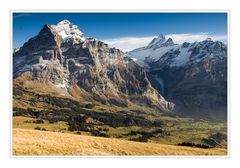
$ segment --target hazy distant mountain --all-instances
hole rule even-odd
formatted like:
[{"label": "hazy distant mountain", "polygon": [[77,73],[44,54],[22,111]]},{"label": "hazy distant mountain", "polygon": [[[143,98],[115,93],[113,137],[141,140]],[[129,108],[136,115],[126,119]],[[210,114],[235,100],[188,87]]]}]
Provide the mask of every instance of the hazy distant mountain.
[{"label": "hazy distant mountain", "polygon": [[166,99],[175,103],[175,111],[192,116],[199,117],[205,117],[215,119],[225,119],[227,115],[227,45],[219,41],[214,41],[210,38],[203,41],[192,43],[175,44],[171,38],[167,39],[161,34],[158,38],[154,38],[146,47],[139,48],[132,51],[128,52],[128,56],[133,57],[136,61],[147,69],[149,78],[154,87],[158,89],[158,90]]}]

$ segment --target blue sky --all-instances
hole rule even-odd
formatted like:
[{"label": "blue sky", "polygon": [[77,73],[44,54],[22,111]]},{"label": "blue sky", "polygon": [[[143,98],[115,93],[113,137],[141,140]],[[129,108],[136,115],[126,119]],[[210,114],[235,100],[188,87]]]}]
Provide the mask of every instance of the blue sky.
[{"label": "blue sky", "polygon": [[128,50],[146,45],[152,38],[160,34],[164,34],[170,37],[171,36],[176,42],[201,40],[207,37],[211,37],[217,40],[226,41],[227,29],[227,13],[13,13],[13,48],[19,47],[30,38],[36,35],[45,24],[56,24],[62,20],[66,19],[79,26],[82,32],[88,37],[94,37],[104,41],[115,47],[120,48],[124,50]]}]

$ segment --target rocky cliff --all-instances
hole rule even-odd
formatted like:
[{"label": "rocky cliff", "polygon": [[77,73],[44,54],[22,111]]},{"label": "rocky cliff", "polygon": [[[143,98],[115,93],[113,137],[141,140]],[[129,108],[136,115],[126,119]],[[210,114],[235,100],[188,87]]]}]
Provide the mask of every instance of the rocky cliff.
[{"label": "rocky cliff", "polygon": [[[58,88],[58,91],[63,95],[95,101],[104,104],[110,104],[120,106],[128,106],[129,103],[136,103],[138,104],[157,107],[162,110],[169,111],[173,108],[173,104],[166,101],[152,86],[143,67],[140,66],[127,56],[120,50],[115,48],[111,48],[104,42],[91,38],[87,38],[80,30],[78,26],[74,25],[67,20],[63,20],[56,25],[45,25],[39,33],[38,35],[30,39],[19,49],[14,51],[13,58],[13,71],[14,81],[27,74],[29,75],[28,80],[37,81],[50,85],[53,87]],[[23,81],[23,86],[26,81]]]}]

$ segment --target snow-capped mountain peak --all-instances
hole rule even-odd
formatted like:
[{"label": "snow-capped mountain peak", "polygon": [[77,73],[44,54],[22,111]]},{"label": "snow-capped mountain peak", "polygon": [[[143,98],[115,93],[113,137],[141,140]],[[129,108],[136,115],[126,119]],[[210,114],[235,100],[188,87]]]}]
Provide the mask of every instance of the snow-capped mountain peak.
[{"label": "snow-capped mountain peak", "polygon": [[174,45],[174,43],[172,39],[173,38],[168,38],[166,42],[165,43],[165,44],[170,45]]},{"label": "snow-capped mountain peak", "polygon": [[135,60],[140,64],[146,67],[147,65],[145,64],[147,60],[145,59],[149,59],[152,61],[156,61],[164,54],[168,51],[176,47],[178,45],[173,42],[172,38],[168,38],[168,39],[162,34],[161,33],[158,37],[153,39],[147,46],[135,49],[134,50],[127,53],[127,55]]},{"label": "snow-capped mountain peak", "polygon": [[162,34],[161,34],[156,38],[155,38],[148,44],[147,48],[155,48],[165,46],[170,46],[175,45],[172,39],[173,38],[168,38],[168,39]]},{"label": "snow-capped mountain peak", "polygon": [[86,40],[86,38],[85,38],[83,33],[82,33],[77,25],[74,25],[69,21],[65,19],[66,20],[64,20],[60,22],[56,25],[51,25],[51,27],[57,34],[61,36],[63,40],[69,41],[70,40],[74,43],[82,42]]},{"label": "snow-capped mountain peak", "polygon": [[139,64],[143,65],[144,67],[148,68],[149,64],[156,62],[166,65],[175,67],[184,66],[187,64],[192,64],[197,63],[208,57],[226,57],[227,53],[226,45],[222,42],[218,41],[214,41],[210,38],[207,38],[206,40],[198,42],[190,43],[186,42],[182,44],[175,44],[171,38],[169,38],[166,40],[165,36],[161,35],[157,38],[155,38],[145,47],[144,47],[128,52],[128,54],[131,58],[135,58]]},{"label": "snow-capped mountain peak", "polygon": [[156,38],[155,38],[149,43],[147,47],[149,48],[158,44],[162,44],[162,43],[166,42],[166,37],[162,34],[161,34]]},{"label": "snow-capped mountain peak", "polygon": [[62,25],[66,25],[67,24],[68,25],[73,24],[68,20],[66,19],[61,21],[56,25],[60,25],[58,26]]}]

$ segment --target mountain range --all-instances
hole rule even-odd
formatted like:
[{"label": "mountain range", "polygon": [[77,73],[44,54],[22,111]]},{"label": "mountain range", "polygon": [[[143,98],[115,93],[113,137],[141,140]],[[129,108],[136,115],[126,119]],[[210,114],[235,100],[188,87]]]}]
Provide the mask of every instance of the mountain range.
[{"label": "mountain range", "polygon": [[225,119],[227,115],[227,45],[219,41],[214,41],[210,38],[200,42],[176,44],[171,38],[166,39],[165,35],[160,35],[152,40],[147,46],[125,53],[119,49],[108,47],[110,46],[102,41],[93,38],[85,37],[78,26],[73,24],[69,20],[64,20],[55,25],[45,25],[36,36],[30,39],[20,48],[14,49],[13,58],[13,69],[14,85],[20,86],[28,90],[36,89],[43,90],[51,90],[52,93],[84,102],[89,102],[97,104],[126,107],[132,104],[142,105],[155,108],[161,111],[168,112],[174,112],[178,114],[200,118]]},{"label": "mountain range", "polygon": [[185,42],[181,44],[177,44],[170,38],[166,39],[165,35],[159,35],[158,37],[153,39],[147,46],[136,49],[127,53],[129,57],[133,58],[138,63],[146,69],[149,79],[154,87],[169,101],[173,102],[175,105],[174,111],[185,115],[200,118],[220,119],[225,120],[227,116],[227,45],[219,41],[214,41],[210,38],[203,41],[191,43]]}]

